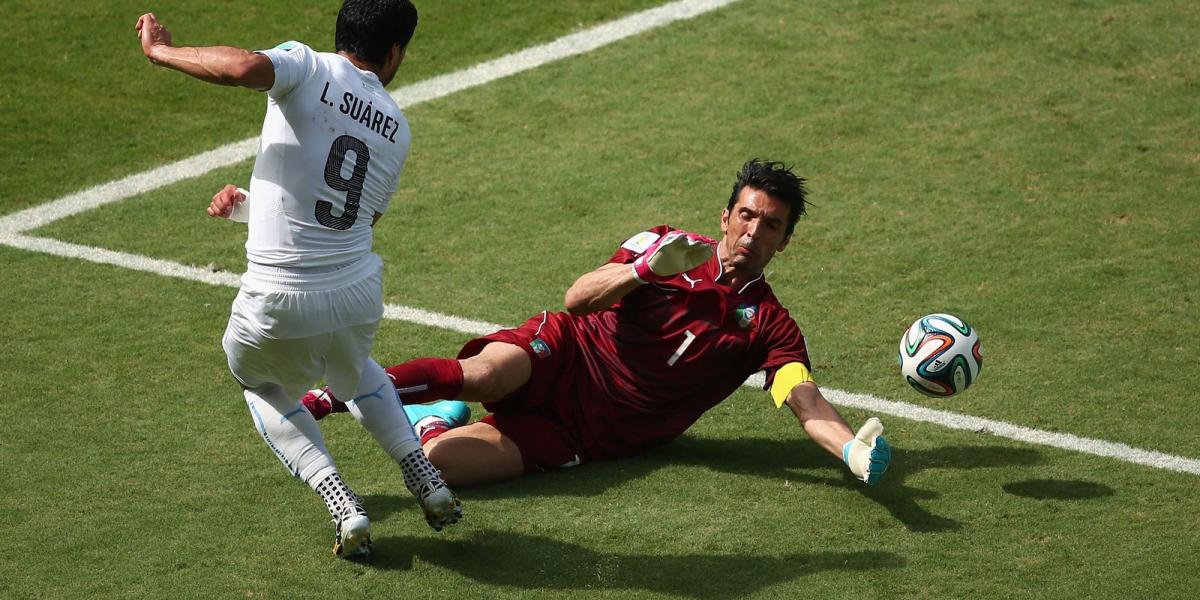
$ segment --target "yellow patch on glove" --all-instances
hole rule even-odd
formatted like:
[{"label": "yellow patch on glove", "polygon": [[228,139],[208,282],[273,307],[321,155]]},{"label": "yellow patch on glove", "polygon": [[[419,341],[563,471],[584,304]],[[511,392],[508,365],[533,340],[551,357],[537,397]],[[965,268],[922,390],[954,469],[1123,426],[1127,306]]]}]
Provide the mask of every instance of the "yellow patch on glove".
[{"label": "yellow patch on glove", "polygon": [[791,390],[797,385],[807,382],[814,381],[808,369],[802,362],[792,362],[783,366],[776,372],[770,392],[777,408],[783,406]]}]

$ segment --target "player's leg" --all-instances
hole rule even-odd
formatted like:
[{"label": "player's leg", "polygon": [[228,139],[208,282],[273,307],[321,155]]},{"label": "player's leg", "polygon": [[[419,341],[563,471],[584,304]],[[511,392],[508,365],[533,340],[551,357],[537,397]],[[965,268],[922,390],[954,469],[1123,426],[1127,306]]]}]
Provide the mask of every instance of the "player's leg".
[{"label": "player's leg", "polygon": [[[518,346],[504,342],[493,341],[482,348],[478,354],[462,360],[439,358],[421,358],[388,367],[386,371],[402,401],[406,405],[427,403],[443,399],[456,399],[473,402],[492,402],[501,400],[519,389],[528,382],[531,374],[531,364],[527,353]],[[316,418],[320,419],[332,412],[345,412],[347,407],[336,390],[312,390],[304,396],[303,403]]]},{"label": "player's leg", "polygon": [[[463,389],[463,369],[459,360],[442,358],[420,358],[386,368],[386,373],[402,403],[408,405],[418,405],[448,398],[457,398]],[[347,412],[348,408],[343,397],[327,387],[320,390],[310,390],[301,400],[318,421],[331,413]]]},{"label": "player's leg", "polygon": [[370,522],[360,499],[344,482],[323,442],[319,427],[309,413],[292,400],[293,408],[284,412],[277,407],[287,405],[286,399],[295,397],[276,386],[244,390],[244,395],[258,431],[268,445],[292,473],[306,482],[323,500],[335,526],[334,554],[346,558],[360,558],[370,554]]},{"label": "player's leg", "polygon": [[371,323],[340,330],[332,334],[333,342],[326,357],[325,380],[332,395],[345,400],[351,413],[392,459],[399,463],[402,458],[419,447],[408,419],[400,407],[391,383],[369,356],[378,324]]},{"label": "player's leg", "polygon": [[443,478],[451,485],[456,487],[514,478],[523,474],[525,470],[521,452],[515,442],[501,433],[494,427],[483,422],[477,422],[472,424],[445,430],[439,435],[432,437],[424,446],[426,453],[435,466],[441,470]]},{"label": "player's leg", "polygon": [[443,475],[452,485],[459,486],[510,479],[529,472],[580,465],[583,461],[582,452],[565,427],[550,413],[535,410],[511,414],[492,414],[473,424],[452,429],[428,441],[424,447],[432,462],[443,471]]},{"label": "player's leg", "polygon": [[493,341],[482,348],[479,353],[460,361],[463,374],[463,385],[460,395],[449,397],[471,402],[496,402],[501,401],[520,389],[529,382],[532,372],[532,363],[526,351],[518,346],[505,342]]},{"label": "player's leg", "polygon": [[440,474],[427,459],[399,400],[391,381],[381,367],[368,356],[378,324],[368,324],[344,329],[335,334],[335,341],[327,356],[326,379],[332,392],[351,399],[347,404],[349,411],[401,468],[406,488],[420,501],[427,521],[435,530],[441,530],[444,525],[455,523],[462,517],[461,503],[443,481]]},{"label": "player's leg", "polygon": [[457,398],[461,392],[464,382],[463,368],[458,360],[443,358],[419,358],[388,367],[386,371],[403,403],[408,404],[421,404],[449,398]]},{"label": "player's leg", "polygon": [[[406,404],[405,408],[422,445],[452,429],[466,424],[470,416],[470,410],[462,401],[485,402],[494,402],[502,400],[518,390],[528,382],[531,375],[531,365],[528,357],[522,349],[510,343],[493,341],[482,348],[478,354],[455,362],[458,366],[459,384],[454,394],[440,397],[457,398],[462,400],[441,401],[430,404]],[[390,369],[395,372],[417,361],[411,361]],[[411,382],[412,380],[398,379],[390,372],[393,381]],[[420,359],[428,364],[431,359]]]},{"label": "player's leg", "polygon": [[335,525],[335,555],[351,558],[369,555],[370,535],[369,521],[360,500],[342,479],[324,443],[320,429],[310,414],[295,400],[298,389],[303,389],[303,385],[284,386],[274,381],[281,379],[300,381],[319,370],[313,360],[312,344],[320,345],[320,340],[290,340],[250,339],[254,333],[238,327],[233,318],[223,341],[231,371],[244,387],[244,395],[256,429],[269,447],[291,473],[305,481],[323,500]]},{"label": "player's leg", "polygon": [[395,365],[386,370],[404,404],[421,404],[443,399],[458,399],[470,402],[489,402],[501,400],[524,385],[529,379],[531,371],[530,361],[526,352],[515,345],[503,342],[490,342],[478,354],[462,360],[438,358],[422,358]]}]

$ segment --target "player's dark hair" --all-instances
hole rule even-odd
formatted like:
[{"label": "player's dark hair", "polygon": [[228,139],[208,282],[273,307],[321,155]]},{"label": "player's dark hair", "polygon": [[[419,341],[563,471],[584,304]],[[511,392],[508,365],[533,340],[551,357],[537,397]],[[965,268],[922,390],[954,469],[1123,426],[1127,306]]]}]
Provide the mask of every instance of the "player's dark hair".
[{"label": "player's dark hair", "polygon": [[335,32],[335,47],[337,51],[346,51],[375,66],[380,66],[385,62],[393,44],[405,48],[413,36],[417,25],[418,17],[416,7],[408,0],[345,0],[338,14]]},{"label": "player's dark hair", "polygon": [[786,231],[786,235],[791,235],[800,216],[806,214],[806,201],[805,178],[796,175],[783,162],[763,161],[756,158],[745,163],[738,173],[727,207],[729,211],[733,210],[742,189],[747,186],[761,191],[776,199],[787,203],[790,208]]}]

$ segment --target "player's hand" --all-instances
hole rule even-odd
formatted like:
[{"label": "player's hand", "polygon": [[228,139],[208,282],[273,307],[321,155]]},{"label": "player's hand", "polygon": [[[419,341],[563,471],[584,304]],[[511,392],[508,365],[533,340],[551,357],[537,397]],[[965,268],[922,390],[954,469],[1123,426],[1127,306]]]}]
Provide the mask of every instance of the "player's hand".
[{"label": "player's hand", "polygon": [[138,34],[144,55],[153,62],[157,62],[154,55],[156,48],[162,46],[168,47],[172,46],[171,35],[167,28],[157,21],[154,13],[147,13],[140,16],[134,28]]},{"label": "player's hand", "polygon": [[231,218],[240,204],[246,201],[247,197],[245,191],[232,184],[228,184],[214,195],[210,204],[207,210],[208,215],[215,218]]},{"label": "player's hand", "polygon": [[632,264],[633,275],[640,283],[651,283],[665,280],[694,268],[709,260],[713,253],[714,240],[698,234],[682,231],[672,231],[663,236]]},{"label": "player's hand", "polygon": [[869,485],[875,485],[889,466],[891,458],[891,450],[889,445],[881,435],[884,427],[878,418],[870,417],[858,431],[855,438],[843,444],[843,459],[853,474]]}]

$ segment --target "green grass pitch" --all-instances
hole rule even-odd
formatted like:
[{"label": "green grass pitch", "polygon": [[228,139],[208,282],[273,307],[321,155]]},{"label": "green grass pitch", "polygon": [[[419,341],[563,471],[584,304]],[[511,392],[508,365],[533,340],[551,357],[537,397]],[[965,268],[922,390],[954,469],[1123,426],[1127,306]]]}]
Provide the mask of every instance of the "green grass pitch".
[{"label": "green grass pitch", "polygon": [[[1200,8],[1188,1],[848,2],[742,0],[719,10],[408,109],[415,142],[401,187],[375,238],[387,266],[387,302],[511,325],[536,311],[561,308],[564,289],[633,232],[664,222],[714,235],[734,171],[750,156],[785,160],[810,179],[813,207],[767,275],[810,339],[818,382],[823,386],[1187,457],[1200,457],[1195,408],[1200,381],[1200,110]],[[0,245],[0,379],[4,425],[0,440],[0,597],[800,598],[1192,598],[1195,588],[1200,477],[884,415],[894,465],[877,489],[860,485],[761,392],[745,388],[705,416],[685,437],[641,457],[460,491],[467,518],[439,535],[427,529],[397,470],[350,418],[322,421],[331,450],[374,518],[377,557],[364,565],[330,556],[331,527],[317,498],[284,471],[256,434],[218,344],[234,290]],[[0,100],[0,217],[258,134],[264,99],[251,91],[215,88],[146,64],[132,27],[143,10],[154,10],[181,44],[268,47],[292,38],[328,51],[337,2],[112,2],[31,3],[5,15]],[[248,182],[247,161],[38,228],[33,235],[235,272],[242,268],[243,231],[202,213],[221,184]],[[661,0],[506,2],[490,0],[417,0],[422,20],[397,87],[457,70],[660,4]],[[907,388],[895,370],[896,341],[913,318],[941,310],[959,314],[980,330],[987,359],[978,384],[954,399],[925,399]],[[375,352],[382,363],[455,352],[467,335],[418,323],[385,322]],[[853,424],[868,414],[846,409]]]}]

